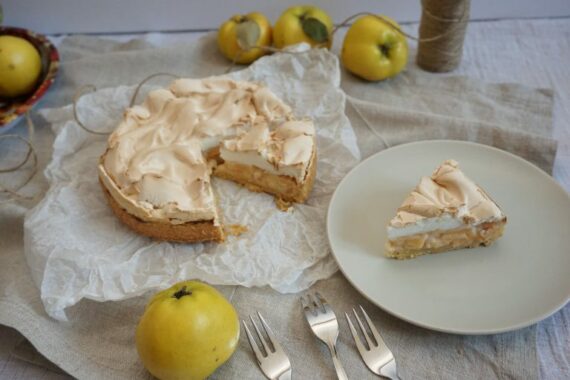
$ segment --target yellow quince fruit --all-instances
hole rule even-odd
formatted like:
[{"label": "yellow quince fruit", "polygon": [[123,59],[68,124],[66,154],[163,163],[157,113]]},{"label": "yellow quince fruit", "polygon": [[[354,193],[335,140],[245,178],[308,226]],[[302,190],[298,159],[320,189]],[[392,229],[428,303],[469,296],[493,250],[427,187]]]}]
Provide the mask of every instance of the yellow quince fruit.
[{"label": "yellow quince fruit", "polygon": [[0,97],[11,98],[25,95],[34,90],[40,75],[42,66],[40,54],[33,44],[23,38],[8,35],[4,35],[0,37]]},{"label": "yellow quince fruit", "polygon": [[329,15],[324,11],[318,7],[306,5],[308,6],[294,6],[283,12],[274,27],[274,46],[280,49],[286,46],[305,42],[313,46],[325,46],[330,49],[332,42],[332,35],[333,23]]},{"label": "yellow quince fruit", "polygon": [[203,380],[233,355],[238,343],[240,327],[237,313],[231,304],[213,287],[197,281],[187,281],[176,284],[170,288],[156,294],[147,305],[136,331],[136,344],[139,355],[144,365],[152,375],[163,380]]},{"label": "yellow quince fruit", "polygon": [[[396,75],[405,68],[408,58],[408,44],[405,36],[400,33],[380,18],[371,15],[367,15],[358,19],[349,29],[345,37],[341,53],[341,60],[346,69],[357,76],[370,81],[382,80]],[[395,26],[399,28],[398,24],[393,20],[385,16],[381,16]]]},{"label": "yellow quince fruit", "polygon": [[256,12],[243,15],[235,15],[221,25],[218,31],[217,41],[219,49],[225,57],[240,64],[249,64],[269,52],[262,47],[270,46],[272,42],[272,31],[271,26],[267,18],[263,14]]}]

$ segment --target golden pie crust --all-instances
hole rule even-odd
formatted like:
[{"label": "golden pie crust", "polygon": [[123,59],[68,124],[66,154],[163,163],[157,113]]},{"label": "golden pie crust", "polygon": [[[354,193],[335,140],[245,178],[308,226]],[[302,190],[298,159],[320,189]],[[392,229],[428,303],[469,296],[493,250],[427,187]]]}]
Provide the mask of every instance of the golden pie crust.
[{"label": "golden pie crust", "polygon": [[208,241],[223,242],[225,239],[225,234],[221,225],[217,225],[213,221],[205,221],[189,222],[181,224],[175,224],[169,223],[144,221],[130,214],[117,203],[106,188],[102,181],[100,181],[104,193],[114,213],[118,218],[122,222],[134,231],[142,235],[158,240],[190,243],[195,242]]}]

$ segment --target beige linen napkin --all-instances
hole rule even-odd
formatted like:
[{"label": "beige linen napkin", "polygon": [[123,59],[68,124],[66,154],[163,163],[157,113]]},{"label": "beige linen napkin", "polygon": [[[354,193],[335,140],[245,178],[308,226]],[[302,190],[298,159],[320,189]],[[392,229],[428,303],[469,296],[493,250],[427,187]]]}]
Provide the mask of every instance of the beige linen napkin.
[{"label": "beige linen napkin", "polygon": [[529,160],[550,174],[553,166],[557,143],[551,138],[552,122],[553,92],[548,89],[533,89],[515,84],[487,84],[464,77],[444,77],[411,70],[392,80],[373,84],[364,82],[347,73],[343,77],[342,87],[348,95],[346,111],[356,134],[363,159],[384,148],[412,141],[440,139],[473,141],[502,149]]},{"label": "beige linen napkin", "polygon": [[[487,85],[464,78],[446,77],[418,72],[412,69],[393,80],[376,84],[368,84],[345,75],[343,87],[349,96],[347,113],[358,136],[363,158],[390,145],[429,138],[455,138],[488,143],[521,155],[550,172],[556,144],[549,137],[552,97],[550,92],[516,85]],[[0,323],[17,328],[44,355],[73,376],[86,379],[147,377],[134,349],[134,328],[147,300],[143,297],[119,302],[98,303],[85,300],[69,310],[70,323],[60,323],[46,316],[22,252],[22,221],[26,207],[11,205],[0,209]],[[313,287],[324,294],[340,315],[356,304],[364,304],[397,357],[402,379],[446,379],[537,378],[539,373],[536,348],[536,330],[534,326],[510,333],[491,336],[461,336],[432,332],[406,323],[373,306],[353,289],[340,273],[318,283]],[[74,37],[63,42],[60,49],[64,62],[58,83],[45,101],[44,105],[59,106],[68,103],[78,85],[89,83],[102,87],[136,83],[151,72],[165,71],[196,77],[221,73],[228,63],[216,52],[213,36],[209,35],[204,43],[155,49],[142,41],[120,44],[89,37]],[[241,318],[260,310],[280,336],[295,365],[295,379],[334,378],[334,371],[325,347],[317,343],[303,320],[297,295],[283,295],[266,288],[226,287],[219,288],[236,306]],[[212,378],[217,379],[245,379],[262,378],[247,343],[242,337],[238,351]],[[341,321],[339,352],[351,378],[375,378],[361,363],[345,324]],[[48,152],[53,138],[45,130],[36,136],[42,152]]]}]

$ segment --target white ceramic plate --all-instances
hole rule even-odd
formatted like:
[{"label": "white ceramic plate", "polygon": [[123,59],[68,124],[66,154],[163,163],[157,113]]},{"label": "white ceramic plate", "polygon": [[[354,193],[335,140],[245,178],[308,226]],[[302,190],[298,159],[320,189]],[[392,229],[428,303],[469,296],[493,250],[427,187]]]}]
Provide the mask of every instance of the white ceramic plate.
[{"label": "white ceramic plate", "polygon": [[[364,296],[386,311],[406,321],[434,330],[465,334],[488,334],[508,331],[528,326],[547,317],[565,305],[570,298],[570,197],[552,178],[530,163],[509,153],[483,145],[456,141],[429,141],[401,145],[381,152],[362,162],[343,179],[332,197],[327,218],[327,230],[331,249],[344,275]],[[451,158],[458,161],[462,170],[492,196],[509,218],[504,236],[490,247],[455,251],[400,261],[384,258],[383,251],[386,238],[385,226],[406,196],[417,184],[421,176],[430,174],[443,160]]]}]

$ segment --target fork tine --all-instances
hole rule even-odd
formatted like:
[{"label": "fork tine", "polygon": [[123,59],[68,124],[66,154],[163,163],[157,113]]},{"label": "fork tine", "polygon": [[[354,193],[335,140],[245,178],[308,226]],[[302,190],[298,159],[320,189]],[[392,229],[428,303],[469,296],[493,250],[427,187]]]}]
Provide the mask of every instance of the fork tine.
[{"label": "fork tine", "polygon": [[377,330],[375,326],[368,315],[364,309],[361,305],[359,305],[360,309],[362,312],[368,324],[369,328],[373,335],[379,347],[381,345],[386,346],[386,345],[383,339]]},{"label": "fork tine", "polygon": [[270,350],[268,345],[265,339],[251,315],[249,317],[252,323],[260,341],[262,344],[266,354],[269,355],[272,351]]},{"label": "fork tine", "polygon": [[324,297],[320,294],[321,293],[317,291],[316,293],[315,291],[315,295],[318,300],[319,300],[322,305],[326,305],[328,304]]},{"label": "fork tine", "polygon": [[319,308],[324,314],[326,311],[325,306],[324,306],[318,293],[315,293],[315,294],[311,296],[312,303],[313,303],[317,310],[317,313]]},{"label": "fork tine", "polygon": [[308,293],[307,296],[309,307],[314,308],[318,308],[318,303],[317,305],[316,300],[311,293]]},{"label": "fork tine", "polygon": [[301,302],[306,318],[309,318],[309,314],[314,315],[312,316],[317,316],[318,313],[315,307],[313,307],[312,302],[312,298],[311,300],[310,294],[307,294],[305,299],[305,296],[301,296]]},{"label": "fork tine", "polygon": [[393,380],[400,380],[400,378],[397,373],[397,365],[395,359],[393,359],[386,363],[380,370],[380,375]]},{"label": "fork tine", "polygon": [[272,345],[275,352],[279,349],[281,349],[281,347],[274,334],[272,330],[266,322],[264,318],[259,311],[257,313],[263,327]]},{"label": "fork tine", "polygon": [[352,310],[357,320],[359,326],[363,334],[368,345],[369,349],[371,349],[375,346],[369,336],[362,322],[355,309],[353,308]]},{"label": "fork tine", "polygon": [[245,329],[248,340],[251,347],[258,361],[258,365],[265,358],[259,348],[257,343],[253,337],[247,325],[245,320],[242,320],[243,325]]},{"label": "fork tine", "polygon": [[327,308],[331,309],[328,303],[322,295],[318,292],[315,293],[317,299],[318,299],[320,304],[322,305],[323,311],[323,312],[327,312]]},{"label": "fork tine", "polygon": [[308,301],[305,300],[305,296],[302,295],[300,298],[301,304],[304,310],[307,311],[310,307]]},{"label": "fork tine", "polygon": [[347,320],[349,327],[355,342],[356,346],[358,350],[361,354],[366,351],[367,351],[360,338],[348,314],[345,311],[345,316]]}]

